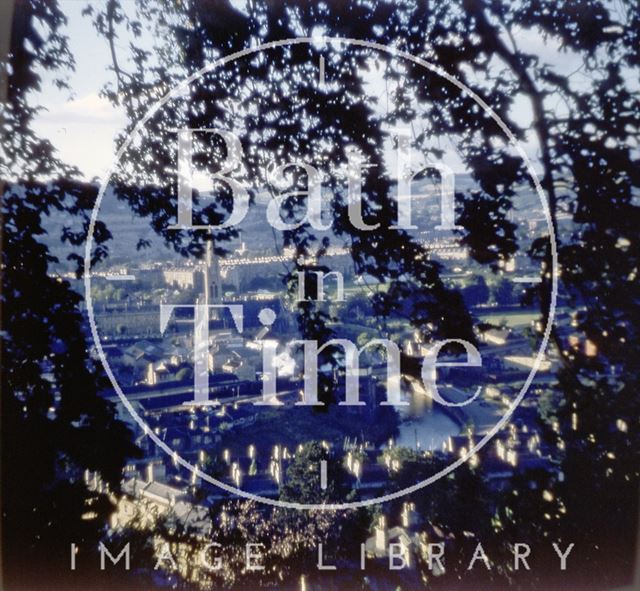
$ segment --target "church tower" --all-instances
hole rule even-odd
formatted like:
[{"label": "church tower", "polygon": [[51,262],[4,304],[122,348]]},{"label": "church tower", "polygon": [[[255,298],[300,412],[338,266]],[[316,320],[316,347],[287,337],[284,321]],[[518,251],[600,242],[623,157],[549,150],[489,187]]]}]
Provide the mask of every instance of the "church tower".
[{"label": "church tower", "polygon": [[214,253],[214,248],[212,240],[207,242],[204,270],[204,281],[205,305],[221,304],[222,300],[222,287],[220,270],[218,257]]}]

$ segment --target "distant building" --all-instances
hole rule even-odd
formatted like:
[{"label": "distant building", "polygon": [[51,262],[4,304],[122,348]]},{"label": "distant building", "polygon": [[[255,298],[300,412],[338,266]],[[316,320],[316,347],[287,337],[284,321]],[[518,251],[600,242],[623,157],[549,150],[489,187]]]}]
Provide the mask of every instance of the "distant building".
[{"label": "distant building", "polygon": [[213,305],[221,303],[223,294],[219,260],[214,251],[213,242],[209,241],[207,245],[204,269],[203,272],[204,276],[205,298],[204,303],[207,305]]},{"label": "distant building", "polygon": [[537,363],[537,356],[527,355],[510,355],[504,357],[504,364],[506,368],[513,367],[517,369],[523,369],[530,370],[535,367],[540,372],[549,372],[552,368],[552,362],[546,358],[543,358]]},{"label": "distant building", "polygon": [[164,383],[177,382],[181,382],[191,377],[192,373],[191,366],[186,363],[172,364],[161,361],[149,363],[147,368],[146,383],[149,385],[156,385]]},{"label": "distant building", "polygon": [[481,333],[481,338],[488,344],[500,346],[505,344],[510,339],[511,335],[511,331],[506,328],[502,328],[498,329],[492,328]]},{"label": "distant building", "polygon": [[205,258],[203,262],[197,266],[189,267],[181,267],[163,270],[162,274],[165,282],[169,285],[184,289],[195,289],[203,293],[204,297],[199,301],[207,305],[221,304],[223,295],[222,284],[222,280],[219,257],[215,255],[213,242],[207,242]]},{"label": "distant building", "polygon": [[196,279],[197,272],[195,268],[175,268],[162,271],[162,275],[165,282],[170,285],[185,289],[191,289],[196,287],[197,280]]},{"label": "distant building", "polygon": [[[380,516],[373,535],[365,541],[365,549],[367,557],[391,562],[395,555],[396,561],[401,557],[407,569],[414,569],[418,558],[425,562],[429,561],[430,544],[443,543],[445,535],[436,528],[427,524],[424,528],[419,528],[420,520],[413,503],[404,503],[401,515],[401,525],[388,528],[386,516]],[[444,574],[436,560],[432,573],[436,576]],[[396,547],[392,556],[392,546]]]}]

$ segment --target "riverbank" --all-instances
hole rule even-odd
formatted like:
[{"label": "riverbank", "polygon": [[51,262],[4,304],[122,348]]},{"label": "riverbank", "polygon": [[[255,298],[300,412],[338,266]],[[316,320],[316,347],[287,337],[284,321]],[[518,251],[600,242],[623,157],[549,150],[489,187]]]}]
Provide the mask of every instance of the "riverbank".
[{"label": "riverbank", "polygon": [[[437,410],[445,415],[458,426],[457,434],[471,427],[474,433],[481,435],[485,434],[492,429],[504,413],[504,409],[496,402],[484,400],[480,397],[473,402],[464,406],[449,406],[442,404],[437,405]],[[440,389],[440,395],[450,403],[459,404],[469,399],[469,393],[452,386]],[[415,383],[412,395],[422,397],[426,400],[430,400],[430,396],[421,383]]]}]

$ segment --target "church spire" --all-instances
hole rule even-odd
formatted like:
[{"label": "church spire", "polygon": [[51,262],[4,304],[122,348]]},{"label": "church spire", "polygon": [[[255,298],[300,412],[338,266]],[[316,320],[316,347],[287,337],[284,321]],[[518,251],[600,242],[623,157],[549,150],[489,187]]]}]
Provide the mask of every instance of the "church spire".
[{"label": "church spire", "polygon": [[218,258],[214,252],[214,246],[212,241],[207,241],[205,262],[204,269],[204,281],[205,305],[220,304],[222,295],[220,269]]}]

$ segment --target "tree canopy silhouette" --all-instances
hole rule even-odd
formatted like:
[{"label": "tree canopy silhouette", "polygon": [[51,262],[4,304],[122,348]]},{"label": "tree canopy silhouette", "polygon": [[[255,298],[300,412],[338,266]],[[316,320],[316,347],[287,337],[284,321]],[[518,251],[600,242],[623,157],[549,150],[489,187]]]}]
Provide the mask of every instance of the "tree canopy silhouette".
[{"label": "tree canopy silhouette", "polygon": [[[526,0],[513,3],[484,0],[412,1],[247,2],[243,5],[222,0],[175,3],[141,0],[129,4],[111,0],[86,9],[111,51],[113,76],[103,93],[125,109],[128,121],[118,145],[159,97],[215,59],[260,43],[316,34],[317,43],[298,44],[253,55],[201,76],[149,118],[144,134],[125,151],[111,183],[118,198],[128,203],[177,253],[202,256],[205,241],[213,239],[220,254],[236,230],[169,232],[175,220],[176,127],[217,128],[235,131],[246,147],[240,177],[247,182],[252,200],[269,184],[270,162],[295,159],[341,167],[354,149],[371,166],[363,169],[362,220],[368,224],[397,219],[393,182],[382,146],[393,147],[392,128],[419,122],[410,139],[413,150],[435,160],[443,156],[442,139],[452,140],[457,155],[475,182],[472,190],[457,189],[459,239],[477,263],[496,270],[524,247],[540,267],[540,283],[527,294],[547,320],[551,297],[551,240],[547,234],[523,246],[509,217],[523,188],[533,186],[525,166],[496,124],[471,99],[433,72],[361,47],[328,53],[320,35],[368,40],[395,47],[442,67],[492,107],[520,141],[532,142],[557,244],[562,297],[575,312],[574,327],[587,348],[572,346],[560,329],[552,330],[552,340],[562,364],[552,415],[558,426],[552,430],[566,477],[562,493],[567,515],[538,535],[578,539],[585,545],[578,559],[593,583],[617,576],[615,570],[593,570],[607,548],[615,565],[629,566],[635,531],[640,467],[638,329],[640,298],[638,279],[638,69],[640,65],[640,14],[634,2]],[[3,65],[8,88],[4,109],[3,202],[3,474],[14,474],[14,481],[3,478],[4,534],[14,536],[9,557],[43,556],[61,536],[96,528],[80,519],[88,493],[68,483],[68,474],[85,466],[97,469],[115,486],[124,455],[133,451],[112,410],[95,395],[99,373],[88,360],[76,296],[66,283],[48,274],[52,256],[39,240],[43,216],[60,211],[80,221],[80,229],[66,228],[61,238],[76,247],[83,241],[96,188],[77,181],[77,171],[56,159],[52,146],[30,128],[36,109],[28,99],[39,84],[39,69],[65,70],[73,64],[62,32],[65,17],[55,2],[33,0],[16,4],[9,63]],[[284,282],[291,287],[295,275],[335,243],[347,243],[357,272],[375,277],[388,287],[371,301],[377,314],[404,313],[427,340],[441,337],[474,338],[473,321],[460,294],[442,280],[440,266],[412,233],[390,229],[387,222],[368,232],[349,223],[344,175],[323,182],[334,212],[332,235],[317,233],[308,223],[282,232],[280,247],[294,249]],[[298,302],[300,329],[305,336],[325,341],[335,334],[328,311],[316,302]],[[196,192],[196,223],[218,223],[232,211],[230,188],[217,185],[213,202]],[[227,154],[219,137],[203,135],[194,139],[196,168],[212,178]],[[287,178],[293,195],[282,204],[286,221],[296,222],[304,209],[307,177],[298,167]],[[94,234],[96,262],[108,255],[108,229],[99,223]],[[328,54],[331,76],[318,88],[318,60]],[[52,512],[40,506],[42,495],[59,503]],[[371,99],[371,79],[379,80],[381,92]],[[578,66],[570,72],[559,56]]]},{"label": "tree canopy silhouette", "polygon": [[[101,372],[89,357],[79,305],[82,297],[51,269],[56,260],[42,239],[49,217],[60,216],[68,222],[59,238],[70,246],[70,257],[80,259],[73,249],[85,241],[89,211],[96,196],[96,188],[79,180],[79,171],[59,160],[51,143],[34,133],[32,123],[39,109],[32,96],[40,87],[42,71],[53,71],[64,86],[64,72],[74,65],[63,31],[66,18],[55,2],[35,0],[15,4],[9,56],[2,61],[3,89],[3,148],[0,170],[2,182],[2,472],[2,534],[3,584],[9,589],[31,589],[43,585],[66,586],[72,580],[80,581],[80,571],[72,574],[68,567],[71,542],[94,549],[106,530],[107,519],[113,507],[104,494],[88,490],[84,480],[84,470],[97,471],[108,489],[118,489],[125,459],[137,453],[127,426],[116,419],[114,408],[97,393],[105,387]],[[100,243],[109,235],[100,224],[96,257],[101,257]]]},{"label": "tree canopy silhouette", "polygon": [[[567,533],[586,541],[585,563],[601,550],[605,538],[616,549],[632,547],[638,486],[638,329],[640,295],[638,285],[638,120],[639,12],[633,2],[525,0],[515,3],[468,0],[433,2],[356,0],[348,2],[248,2],[243,6],[222,1],[173,6],[142,0],[131,11],[115,0],[93,12],[94,24],[112,48],[114,77],[105,94],[126,108],[131,126],[159,96],[218,57],[264,42],[316,34],[370,40],[397,47],[440,66],[470,88],[496,112],[519,140],[532,142],[558,248],[560,290],[563,301],[575,311],[574,329],[598,349],[595,356],[569,345],[565,334],[554,327],[551,339],[562,363],[554,415],[561,426],[554,431],[566,472]],[[345,146],[355,146],[375,168],[366,169],[363,190],[363,220],[395,219],[396,210],[379,148],[389,137],[388,128],[417,120],[423,127],[411,135],[412,147],[434,158],[442,154],[438,138],[456,138],[456,151],[478,187],[458,192],[460,240],[477,262],[496,269],[523,247],[540,266],[541,283],[529,290],[528,299],[539,303],[543,321],[548,318],[551,299],[551,240],[546,234],[527,246],[519,244],[509,216],[521,188],[532,185],[526,169],[496,125],[470,99],[431,72],[394,60],[376,59],[364,48],[351,48],[329,62],[332,79],[323,89],[317,89],[317,62],[325,47],[321,41],[255,57],[197,79],[165,119],[188,127],[213,126],[237,130],[249,146],[260,146],[247,155],[246,176],[259,188],[267,183],[260,164],[284,152],[326,163],[346,160]],[[430,338],[455,333],[469,334],[470,320],[460,297],[442,284],[439,268],[409,234],[381,228],[363,233],[348,223],[339,188],[330,184],[337,235],[348,241],[356,268],[388,283],[388,291],[373,300],[377,313],[384,315],[410,299],[410,320]],[[122,170],[148,189],[123,195],[160,230],[170,217],[166,186],[176,170],[169,132],[159,115],[151,124],[147,142],[153,142],[153,162],[132,155]],[[329,244],[306,226],[283,234],[283,244],[295,247],[296,255],[321,254]],[[381,111],[373,101],[361,101],[367,68],[382,68],[385,90],[378,99],[390,103]],[[308,303],[300,304],[302,330],[329,339],[325,312]],[[215,174],[214,147],[199,144],[197,167]],[[117,51],[116,38],[133,33],[129,51]],[[606,516],[590,510],[595,505],[608,507]],[[292,199],[286,212],[293,217],[298,203]],[[223,190],[216,202],[225,206]],[[292,271],[301,270],[295,258]]]}]

